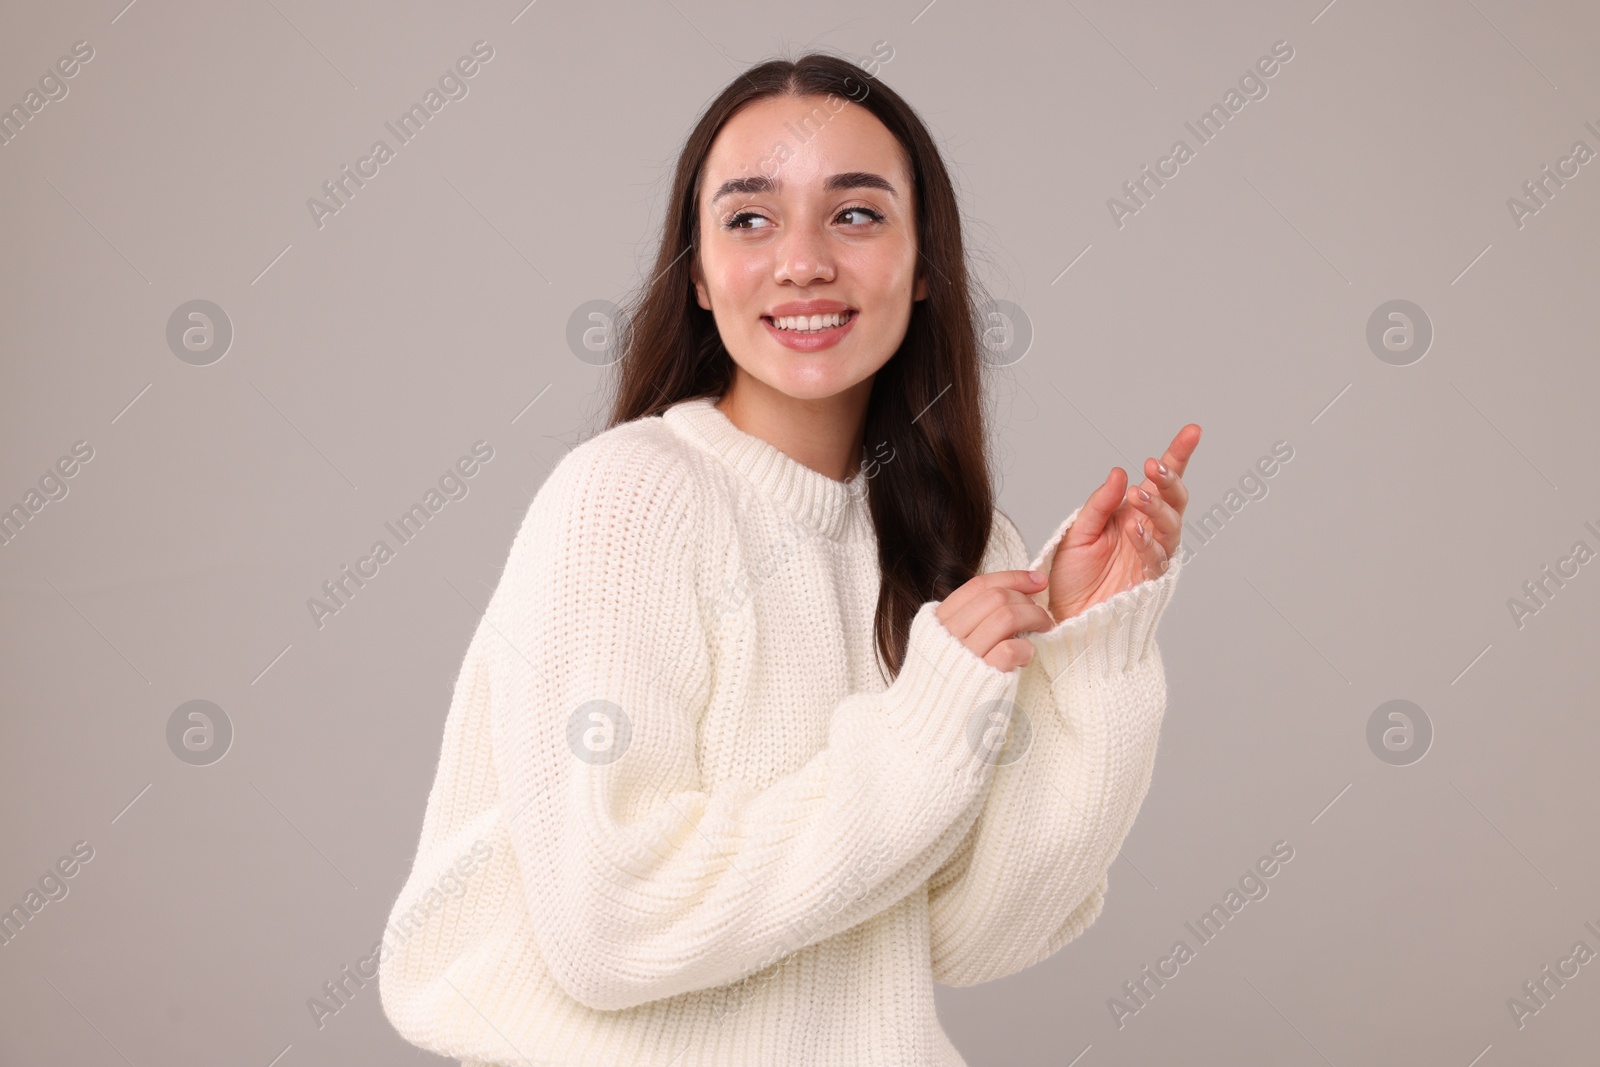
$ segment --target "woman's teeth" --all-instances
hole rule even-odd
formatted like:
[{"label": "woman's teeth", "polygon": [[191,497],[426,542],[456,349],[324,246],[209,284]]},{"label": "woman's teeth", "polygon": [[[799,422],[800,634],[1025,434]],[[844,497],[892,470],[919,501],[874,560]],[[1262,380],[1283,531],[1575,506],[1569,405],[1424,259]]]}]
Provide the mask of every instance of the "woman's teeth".
[{"label": "woman's teeth", "polygon": [[776,317],[772,320],[775,327],[782,330],[789,330],[797,332],[816,332],[821,330],[835,328],[845,323],[854,313],[853,311],[820,315]]}]

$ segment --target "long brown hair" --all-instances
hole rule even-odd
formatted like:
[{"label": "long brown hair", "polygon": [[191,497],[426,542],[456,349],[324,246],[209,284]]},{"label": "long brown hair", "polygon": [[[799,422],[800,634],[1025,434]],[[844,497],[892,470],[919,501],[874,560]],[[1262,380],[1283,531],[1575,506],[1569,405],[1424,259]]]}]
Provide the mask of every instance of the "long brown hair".
[{"label": "long brown hair", "polygon": [[619,322],[616,396],[607,427],[660,412],[683,399],[725,395],[736,371],[710,312],[697,305],[686,251],[699,245],[699,192],[705,160],[720,129],[746,104],[776,96],[840,96],[867,108],[897,138],[908,159],[914,194],[916,239],[928,296],[914,303],[904,341],[875,376],[865,417],[864,449],[886,441],[894,458],[867,482],[868,505],[876,532],[881,575],[875,630],[879,661],[897,675],[903,664],[911,621],[922,602],[943,599],[978,572],[989,537],[994,504],[987,457],[975,291],[969,285],[959,208],[946,168],[924,123],[897,93],[846,59],[813,51],[796,60],[776,59],[758,64],[736,78],[705,108],[680,152],[654,270]]}]

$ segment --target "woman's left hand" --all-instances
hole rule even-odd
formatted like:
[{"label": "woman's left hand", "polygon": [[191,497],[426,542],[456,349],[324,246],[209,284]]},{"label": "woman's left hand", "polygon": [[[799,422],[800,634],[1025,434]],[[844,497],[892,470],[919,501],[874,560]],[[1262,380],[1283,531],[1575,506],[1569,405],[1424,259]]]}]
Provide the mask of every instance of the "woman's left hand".
[{"label": "woman's left hand", "polygon": [[1047,589],[1049,612],[1059,623],[1142,582],[1164,574],[1179,545],[1183,512],[1188,502],[1188,491],[1180,479],[1201,437],[1201,427],[1191,423],[1179,431],[1161,460],[1145,460],[1146,481],[1129,490],[1125,472],[1117,466],[1090,496],[1063,537],[1052,562]]}]

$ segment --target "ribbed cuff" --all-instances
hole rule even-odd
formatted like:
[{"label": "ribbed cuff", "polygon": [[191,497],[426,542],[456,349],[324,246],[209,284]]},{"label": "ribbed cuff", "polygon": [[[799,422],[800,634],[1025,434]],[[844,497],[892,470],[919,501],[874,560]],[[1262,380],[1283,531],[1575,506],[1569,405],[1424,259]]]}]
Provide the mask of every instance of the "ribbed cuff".
[{"label": "ribbed cuff", "polygon": [[1057,687],[1103,684],[1131,671],[1144,662],[1154,644],[1158,622],[1173,594],[1182,564],[1174,557],[1163,575],[1137,584],[1061,622],[1049,630],[1029,635],[1035,647],[1035,661]]},{"label": "ribbed cuff", "polygon": [[995,712],[1009,716],[1020,672],[996,669],[970,650],[945,627],[935,614],[941,601],[927,601],[922,604],[911,623],[906,658],[899,674],[883,695],[886,715],[896,733],[911,749],[942,765],[960,772],[993,761],[984,746],[985,729],[993,729]]}]

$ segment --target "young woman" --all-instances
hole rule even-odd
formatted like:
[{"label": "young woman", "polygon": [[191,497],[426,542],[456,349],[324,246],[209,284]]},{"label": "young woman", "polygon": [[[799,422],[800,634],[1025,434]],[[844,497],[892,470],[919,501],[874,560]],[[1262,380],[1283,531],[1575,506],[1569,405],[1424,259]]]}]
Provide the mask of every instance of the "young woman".
[{"label": "young woman", "polygon": [[1117,468],[1030,560],[1016,526],[994,506],[986,457],[978,338],[954,192],[929,132],[901,97],[837,57],[761,63],[734,80],[701,117],[682,151],[656,269],[629,319],[612,424],[561,459],[531,505],[457,679],[415,863],[381,944],[380,981],[385,1013],[407,1040],[470,1065],[962,1065],[935,1017],[933,982],[964,986],[998,979],[1045,960],[1097,919],[1112,863],[1148,788],[1167,689],[1153,632],[1176,584],[1184,470],[1201,430],[1186,425],[1134,491]]}]

